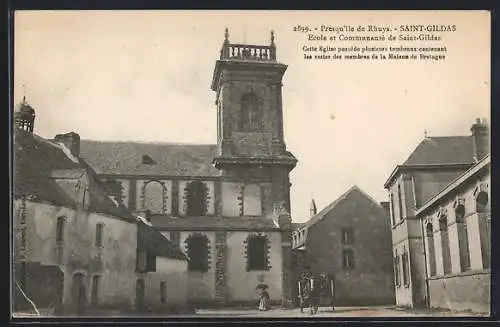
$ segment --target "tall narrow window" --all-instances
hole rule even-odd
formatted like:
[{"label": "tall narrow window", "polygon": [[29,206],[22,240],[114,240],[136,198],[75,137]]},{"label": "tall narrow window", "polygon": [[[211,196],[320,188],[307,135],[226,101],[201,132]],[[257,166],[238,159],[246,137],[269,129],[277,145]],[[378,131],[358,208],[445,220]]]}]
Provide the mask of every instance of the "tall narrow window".
[{"label": "tall narrow window", "polygon": [[481,251],[483,266],[484,270],[490,268],[491,254],[490,255],[491,249],[491,218],[489,197],[487,192],[487,188],[486,184],[480,184],[474,193],[476,200],[476,210],[479,216],[480,226],[480,235]]},{"label": "tall narrow window", "polygon": [[442,256],[443,274],[449,274],[451,271],[451,260],[449,243],[448,226],[448,222],[447,217],[445,212],[441,212],[439,215],[439,227],[441,240]]},{"label": "tall narrow window", "polygon": [[402,256],[402,260],[403,276],[403,283],[405,287],[409,286],[410,281],[409,274],[409,259],[408,254],[405,249],[405,251]]},{"label": "tall narrow window", "polygon": [[398,288],[401,284],[400,269],[400,259],[398,254],[396,252],[396,255],[394,259],[394,268],[395,284]]},{"label": "tall narrow window", "polygon": [[243,95],[241,99],[241,122],[240,126],[241,130],[253,130],[262,128],[263,119],[262,114],[262,110],[260,102],[258,97],[253,93],[248,93]]},{"label": "tall narrow window", "polygon": [[96,223],[95,241],[95,246],[99,247],[103,246],[103,232],[104,224],[100,223],[98,223],[97,225]]},{"label": "tall narrow window", "polygon": [[166,283],[165,281],[161,281],[160,284],[160,302],[162,303],[166,303]]},{"label": "tall narrow window", "polygon": [[188,263],[188,270],[191,271],[205,272],[208,271],[208,262],[209,246],[207,237],[203,235],[193,235],[188,238],[187,243],[187,252],[189,260]]},{"label": "tall narrow window", "polygon": [[63,217],[59,217],[57,218],[56,229],[56,242],[63,242],[64,240],[64,232],[65,218]]},{"label": "tall narrow window", "polygon": [[354,268],[354,253],[352,249],[344,249],[342,253],[343,255],[343,269],[346,270],[353,270]]},{"label": "tall narrow window", "polygon": [[250,236],[247,241],[247,267],[249,271],[256,270],[267,270],[268,262],[268,244],[267,237],[263,236]]},{"label": "tall narrow window", "polygon": [[100,276],[98,275],[94,275],[92,278],[92,284],[91,299],[91,303],[94,305],[98,304],[99,296],[99,288]]},{"label": "tall narrow window", "polygon": [[342,228],[342,244],[347,245],[349,245],[354,244],[354,233],[352,229],[353,228]]},{"label": "tall narrow window", "polygon": [[403,218],[403,201],[402,196],[401,185],[398,185],[398,197],[399,215],[399,220],[402,220]]},{"label": "tall narrow window", "polygon": [[394,200],[392,192],[390,195],[390,212],[392,224],[393,225],[397,224],[396,223],[395,219],[394,204]]},{"label": "tall narrow window", "polygon": [[432,223],[428,222],[426,226],[426,238],[428,250],[428,257],[429,275],[433,277],[436,273],[435,253],[434,242],[434,234],[433,227]]},{"label": "tall narrow window", "polygon": [[465,221],[465,207],[462,201],[458,201],[455,210],[455,215],[457,227],[457,231],[459,250],[460,262],[461,272],[466,271],[470,269],[470,256],[469,251],[468,236],[467,225]]},{"label": "tall narrow window", "polygon": [[193,181],[186,185],[185,193],[187,206],[186,215],[189,216],[205,216],[207,212],[207,206],[208,188],[203,182],[199,181]]}]

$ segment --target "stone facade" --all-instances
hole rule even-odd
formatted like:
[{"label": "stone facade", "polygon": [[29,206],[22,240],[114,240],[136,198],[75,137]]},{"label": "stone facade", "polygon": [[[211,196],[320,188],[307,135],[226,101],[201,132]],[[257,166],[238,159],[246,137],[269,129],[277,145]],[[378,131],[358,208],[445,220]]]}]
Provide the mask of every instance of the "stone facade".
[{"label": "stone facade", "polygon": [[[477,213],[474,192],[483,200],[489,198],[489,191],[484,191],[489,183],[489,175],[484,168],[481,174],[475,171],[479,165],[485,165],[484,161],[476,161],[489,153],[489,136],[487,123],[478,119],[471,129],[472,136],[426,137],[402,165],[397,166],[385,184],[389,194],[392,227],[393,261],[395,279],[396,301],[398,306],[419,307],[436,307],[452,309],[467,309],[483,311],[489,311],[489,297],[482,296],[489,290],[488,276],[490,244],[489,215],[483,212]],[[467,291],[475,287],[472,301],[465,300],[468,296]],[[455,189],[456,184],[461,183],[459,189]]]},{"label": "stone facade", "polygon": [[[135,223],[100,214],[79,211],[51,204],[29,201],[15,200],[14,205],[14,226],[19,226],[20,218],[23,210],[26,229],[23,237],[25,244],[23,261],[40,263],[45,266],[55,266],[63,273],[62,288],[62,304],[67,314],[76,311],[76,300],[73,286],[75,273],[83,275],[82,285],[85,289],[83,306],[88,307],[92,305],[92,283],[94,276],[99,276],[99,286],[97,290],[97,302],[103,306],[126,308],[133,308],[135,296],[136,238],[136,227]],[[96,224],[103,224],[102,237],[102,245],[96,246]],[[59,217],[64,218],[63,237],[57,240],[57,222]],[[19,249],[24,248],[19,245],[22,237],[18,234],[14,253],[16,258]],[[20,210],[25,205],[26,209]]]},{"label": "stone facade", "polygon": [[426,268],[425,275],[429,280],[429,306],[434,307],[452,309],[467,309],[483,312],[489,312],[490,306],[491,227],[490,194],[491,180],[489,166],[489,157],[487,157],[445,189],[432,201],[418,211],[417,215],[423,225],[425,232],[425,258]]},{"label": "stone facade", "polygon": [[[353,187],[339,198],[293,232],[293,239],[295,270],[295,276],[299,276],[305,265],[309,265],[311,272],[316,274],[325,273],[332,275],[335,281],[335,301],[338,306],[387,305],[395,303],[391,251],[391,239],[389,213],[376,202],[357,187]],[[347,251],[352,254],[348,259],[350,263],[346,262]]]}]

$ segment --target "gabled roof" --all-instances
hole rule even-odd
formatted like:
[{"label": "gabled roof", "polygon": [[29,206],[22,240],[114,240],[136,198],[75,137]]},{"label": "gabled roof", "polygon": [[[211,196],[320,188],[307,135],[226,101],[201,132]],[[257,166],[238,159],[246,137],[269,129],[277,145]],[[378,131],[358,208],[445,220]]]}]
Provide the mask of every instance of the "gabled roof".
[{"label": "gabled roof", "polygon": [[[152,175],[175,176],[219,176],[219,171],[213,166],[212,161],[216,154],[216,145],[210,144],[187,144],[165,143],[118,142],[85,140],[81,140],[80,145],[80,156],[87,161],[98,174],[121,175]],[[144,158],[146,163],[142,163]]]},{"label": "gabled roof", "polygon": [[491,160],[491,155],[489,154],[479,161],[473,166],[455,179],[436,195],[430,199],[416,211],[416,215],[418,216],[426,212],[434,206],[439,204],[439,201],[444,198],[451,195],[450,193],[454,192],[455,190],[465,183],[470,182],[471,178],[485,172],[490,168]]},{"label": "gabled roof", "polygon": [[446,136],[442,137],[425,137],[402,165],[420,165],[443,164],[453,164],[472,163],[474,162],[473,155],[474,155],[472,138],[471,136]]},{"label": "gabled roof", "polygon": [[349,196],[355,192],[359,193],[370,201],[375,205],[385,212],[385,209],[381,206],[379,202],[376,201],[370,196],[359,188],[358,186],[354,185],[343,194],[323,209],[317,214],[312,217],[304,223],[302,227],[306,228],[310,227],[320,221],[328,215],[331,211],[335,209],[338,204],[346,200]]},{"label": "gabled roof", "polygon": [[272,219],[265,218],[245,217],[215,217],[209,216],[199,217],[173,218],[163,215],[151,215],[151,222],[154,227],[160,230],[187,230],[191,231],[198,230],[226,230],[237,231],[258,230],[275,231],[279,230]]},{"label": "gabled roof", "polygon": [[157,230],[154,228],[145,224],[145,223],[140,220],[139,219],[137,224],[138,232],[138,237],[137,244],[138,250],[162,257],[183,260],[187,260],[187,258],[182,251],[172,244],[172,242]]},{"label": "gabled roof", "polygon": [[33,196],[62,206],[73,207],[77,204],[51,176],[53,171],[70,170],[81,170],[87,173],[89,180],[88,190],[89,198],[89,211],[101,213],[135,221],[134,216],[122,205],[113,202],[110,198],[111,193],[97,177],[95,171],[83,160],[74,157],[68,153],[67,149],[60,145],[42,138],[37,135],[15,128],[14,133],[14,195],[19,196]]},{"label": "gabled roof", "polygon": [[472,136],[441,136],[437,137],[428,137],[424,138],[404,162],[403,164],[397,165],[383,186],[387,188],[400,171],[411,169],[432,169],[458,166],[468,167],[474,163],[473,141]]}]

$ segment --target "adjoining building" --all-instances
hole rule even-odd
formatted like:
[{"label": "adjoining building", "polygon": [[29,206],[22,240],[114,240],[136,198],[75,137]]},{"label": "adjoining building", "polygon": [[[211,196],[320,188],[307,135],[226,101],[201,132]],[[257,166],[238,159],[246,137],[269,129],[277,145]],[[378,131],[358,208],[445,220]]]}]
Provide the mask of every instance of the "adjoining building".
[{"label": "adjoining building", "polygon": [[[111,198],[107,189],[87,163],[79,157],[79,136],[75,133],[61,134],[51,141],[34,134],[35,110],[24,101],[15,110],[15,124],[13,136],[13,233],[14,262],[13,299],[14,311],[46,309],[57,315],[79,314],[89,309],[116,308],[134,310],[140,300],[140,281],[154,273],[162,272],[165,283],[178,273],[186,273],[187,261],[183,253],[171,246],[169,240],[149,226],[141,222],[126,208]],[[176,294],[168,295],[161,304],[165,306],[174,303],[179,306],[185,306],[186,281],[179,278],[174,278]],[[147,253],[149,260],[176,262],[175,269],[168,265],[157,265],[143,272],[138,261],[138,252]],[[161,293],[161,282],[156,282],[144,288],[145,294]],[[142,235],[146,232],[157,236],[153,247],[151,237]]]},{"label": "adjoining building", "polygon": [[483,211],[489,211],[489,151],[489,127],[485,121],[478,119],[471,127],[472,135],[466,136],[426,137],[403,164],[397,166],[385,184],[390,199],[394,266],[397,304],[401,306],[470,309],[481,311],[489,311],[490,263],[490,239],[489,214]]},{"label": "adjoining building", "polygon": [[304,269],[308,269],[314,274],[328,274],[335,277],[335,303],[339,306],[387,305],[395,303],[391,250],[391,237],[389,213],[385,208],[357,186],[353,187],[318,213],[316,213],[316,204],[312,200],[311,207],[311,218],[303,224],[299,225],[292,235],[292,243],[294,262],[294,275],[296,279]]},{"label": "adjoining building", "polygon": [[282,80],[287,66],[276,61],[276,48],[273,34],[269,45],[250,45],[230,43],[227,31],[214,71],[211,88],[216,93],[217,144],[194,144],[81,141],[81,155],[95,170],[113,192],[116,200],[132,211],[142,215],[148,210],[151,223],[187,254],[189,260],[187,277],[189,302],[199,305],[255,303],[257,284],[267,284],[272,302],[289,302],[290,282],[290,183],[289,174],[298,161],[286,148],[283,127]]}]

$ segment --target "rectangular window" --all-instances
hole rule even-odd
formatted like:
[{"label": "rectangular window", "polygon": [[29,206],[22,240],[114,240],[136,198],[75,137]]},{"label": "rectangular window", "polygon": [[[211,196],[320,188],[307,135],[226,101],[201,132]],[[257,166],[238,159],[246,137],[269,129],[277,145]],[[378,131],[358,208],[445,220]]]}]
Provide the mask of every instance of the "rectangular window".
[{"label": "rectangular window", "polygon": [[342,231],[342,244],[347,244],[345,245],[354,244],[354,233],[352,229],[353,228],[343,228]]},{"label": "rectangular window", "polygon": [[96,226],[95,242],[95,246],[101,247],[102,245],[103,227],[105,226],[101,223],[98,223]]},{"label": "rectangular window", "polygon": [[393,195],[391,192],[390,197],[390,213],[391,217],[392,225],[395,225],[396,222],[395,221],[394,203],[394,201]]},{"label": "rectangular window", "polygon": [[354,268],[354,254],[352,249],[347,249],[343,250],[343,266],[344,270],[353,270]]},{"label": "rectangular window", "polygon": [[267,238],[262,236],[255,236],[248,239],[247,250],[248,254],[248,258],[247,265],[249,271],[254,270],[267,270],[267,261],[268,249]]},{"label": "rectangular window", "polygon": [[402,220],[403,218],[403,205],[402,194],[401,187],[402,186],[398,185],[398,197],[399,215],[399,220]]},{"label": "rectangular window", "polygon": [[91,302],[93,305],[98,304],[98,300],[99,296],[98,291],[99,293],[99,286],[100,276],[96,275],[95,274],[92,278],[92,285]]},{"label": "rectangular window", "polygon": [[408,267],[409,263],[409,258],[407,253],[405,252],[402,256],[403,277],[403,282],[404,286],[409,286],[409,271]]},{"label": "rectangular window", "polygon": [[64,238],[64,222],[65,222],[63,217],[59,217],[58,219],[57,217],[56,232],[56,242],[63,242]]},{"label": "rectangular window", "polygon": [[161,303],[166,303],[166,283],[165,281],[161,281],[160,284],[160,299]]},{"label": "rectangular window", "polygon": [[394,259],[394,267],[395,283],[398,288],[401,285],[400,270],[399,268],[400,264],[399,256],[397,254],[396,257]]}]

